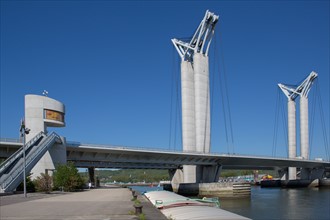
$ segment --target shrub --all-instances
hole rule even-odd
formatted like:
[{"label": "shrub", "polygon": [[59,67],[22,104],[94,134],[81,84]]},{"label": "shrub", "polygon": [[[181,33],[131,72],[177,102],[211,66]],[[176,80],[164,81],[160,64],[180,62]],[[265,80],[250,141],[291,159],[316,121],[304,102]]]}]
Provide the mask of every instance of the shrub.
[{"label": "shrub", "polygon": [[51,176],[47,174],[41,173],[41,175],[37,177],[34,181],[35,186],[37,191],[42,192],[50,193],[52,191],[53,181]]},{"label": "shrub", "polygon": [[54,185],[55,188],[62,189],[65,191],[74,191],[80,189],[82,189],[84,185],[84,182],[82,178],[79,174],[77,169],[72,162],[70,162],[66,165],[58,165],[53,175]]}]

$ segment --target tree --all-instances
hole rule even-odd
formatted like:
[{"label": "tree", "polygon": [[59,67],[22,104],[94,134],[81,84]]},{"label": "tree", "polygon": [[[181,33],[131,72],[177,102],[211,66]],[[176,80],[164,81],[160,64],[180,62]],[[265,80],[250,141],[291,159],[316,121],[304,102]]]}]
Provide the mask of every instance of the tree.
[{"label": "tree", "polygon": [[65,191],[74,191],[80,189],[82,189],[85,183],[84,182],[82,178],[79,174],[77,169],[72,162],[70,162],[66,165],[58,165],[53,175],[54,185],[55,188],[63,189]]}]

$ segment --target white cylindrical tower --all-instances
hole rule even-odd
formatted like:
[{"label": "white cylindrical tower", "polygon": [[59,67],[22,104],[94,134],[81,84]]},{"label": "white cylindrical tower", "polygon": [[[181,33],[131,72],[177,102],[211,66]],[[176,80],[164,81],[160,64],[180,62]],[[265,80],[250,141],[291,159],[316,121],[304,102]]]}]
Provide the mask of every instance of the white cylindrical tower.
[{"label": "white cylindrical tower", "polygon": [[[31,130],[26,136],[26,141],[28,141],[40,132],[44,132],[47,133],[47,127],[64,127],[65,125],[64,114],[65,116],[65,108],[64,104],[54,99],[45,96],[33,95],[25,95],[25,127]],[[62,144],[56,144],[48,150],[31,171],[32,175],[32,179],[34,179],[42,173],[46,173],[50,170],[54,170],[56,164],[66,164],[66,153],[65,138],[62,138]]]},{"label": "white cylindrical tower", "polygon": [[308,99],[307,97],[302,95],[301,97],[300,95],[300,136],[301,152],[301,156],[305,159],[309,159],[309,139],[308,120]]},{"label": "white cylindrical tower", "polygon": [[[181,87],[182,109],[182,133],[183,151],[190,152],[196,152],[196,140],[195,117],[195,104],[194,75],[194,71],[191,62],[182,60],[181,65]],[[183,165],[183,183],[192,183],[196,182],[196,166],[190,165]]]},{"label": "white cylindrical tower", "polygon": [[196,151],[199,152],[209,153],[210,149],[210,103],[209,80],[209,66],[208,57],[200,53],[195,53],[193,58],[194,62],[194,69],[195,91],[195,107],[196,129]]},{"label": "white cylindrical tower", "polygon": [[[296,152],[296,105],[294,100],[290,99],[288,101],[288,154],[289,158],[296,158],[297,153]],[[288,174],[289,181],[290,180],[296,179],[296,167],[289,167]]]},{"label": "white cylindrical tower", "polygon": [[182,131],[183,151],[190,151],[194,152],[196,149],[196,141],[195,118],[195,104],[194,75],[194,71],[191,62],[185,61],[181,61],[181,85],[182,107]]},{"label": "white cylindrical tower", "polygon": [[30,133],[26,137],[26,141],[28,141],[41,131],[46,132],[48,127],[64,127],[65,125],[64,117],[65,113],[65,109],[64,104],[54,99],[45,96],[33,95],[25,95],[25,123],[26,127],[30,129]]},{"label": "white cylindrical tower", "polygon": [[288,152],[289,158],[295,158],[296,156],[296,108],[295,101],[294,101],[290,99],[288,101],[288,146]]},{"label": "white cylindrical tower", "polygon": [[[209,65],[208,56],[207,56],[213,35],[215,26],[218,21],[219,16],[212,13],[207,10],[204,17],[199,25],[192,38],[187,42],[177,39],[172,39],[172,43],[173,43],[182,60],[181,64],[182,108],[182,129],[183,151],[191,151],[209,153],[210,149],[210,104],[209,81]],[[200,168],[197,174],[196,166],[184,166],[184,182],[199,182],[203,172]]]}]

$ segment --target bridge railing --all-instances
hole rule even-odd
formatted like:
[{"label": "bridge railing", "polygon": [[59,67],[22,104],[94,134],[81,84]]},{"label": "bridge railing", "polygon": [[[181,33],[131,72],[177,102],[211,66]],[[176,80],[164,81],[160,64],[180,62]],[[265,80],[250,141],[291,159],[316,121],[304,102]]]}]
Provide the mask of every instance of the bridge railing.
[{"label": "bridge railing", "polygon": [[280,158],[287,159],[289,158],[283,156],[281,157],[274,157],[267,155],[256,155],[238,154],[236,153],[232,154],[228,153],[218,152],[203,153],[195,151],[183,151],[180,149],[169,149],[158,147],[147,147],[133,146],[115,145],[95,144],[78,142],[74,141],[67,141],[67,145],[75,147],[82,146],[106,148],[118,149],[129,150],[138,150],[153,151],[157,151],[175,153],[186,153],[197,154],[195,153],[201,154],[219,156],[234,156],[232,157],[241,156],[243,157],[246,156],[252,157],[251,156],[267,158]]},{"label": "bridge railing", "polygon": [[0,138],[0,142],[16,143],[22,143],[23,145],[23,140],[22,140],[15,138]]},{"label": "bridge railing", "polygon": [[[178,153],[199,153],[200,155],[200,152],[192,151],[183,151],[180,149],[171,149],[159,147],[146,147],[134,146],[116,145],[96,144],[78,142],[76,141],[67,141],[67,145],[70,146],[76,147],[84,145],[85,146],[97,147],[108,148],[124,149],[131,150],[136,150],[157,151],[167,152]],[[267,158],[271,158],[288,159],[288,157],[286,156],[279,156],[259,155],[243,154],[233,153],[215,152],[212,152],[208,153],[204,153],[208,155],[223,156],[251,156]],[[22,142],[18,139],[10,138],[0,138],[0,142],[5,142],[20,143]],[[312,160],[319,160],[319,158],[314,158],[316,159],[309,159]],[[324,158],[323,157],[323,161],[329,161]],[[295,158],[298,159],[300,158]]]},{"label": "bridge railing", "polygon": [[[147,147],[133,146],[115,145],[95,144],[77,142],[75,141],[67,141],[67,145],[72,146],[78,147],[79,146],[98,147],[103,148],[122,149],[127,150],[138,150],[153,151],[157,151],[175,153],[182,153],[201,154],[218,156],[237,157],[252,157],[261,158],[282,159],[286,159],[291,160],[286,156],[278,156],[260,155],[242,154],[232,153],[216,152],[204,153],[193,151],[183,151],[180,149],[169,149],[158,147]],[[318,157],[314,159],[310,159],[308,160],[315,161],[320,161]],[[301,158],[294,158],[297,160],[304,160]],[[328,160],[322,159],[326,162]]]}]

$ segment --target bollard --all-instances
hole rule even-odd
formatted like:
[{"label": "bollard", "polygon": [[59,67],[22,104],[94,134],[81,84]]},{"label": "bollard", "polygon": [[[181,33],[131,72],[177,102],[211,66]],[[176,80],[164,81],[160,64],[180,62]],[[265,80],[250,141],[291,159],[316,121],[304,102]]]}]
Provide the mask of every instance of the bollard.
[{"label": "bollard", "polygon": [[142,210],[143,206],[140,204],[136,204],[134,205],[135,209],[135,214],[137,215],[142,214]]}]

